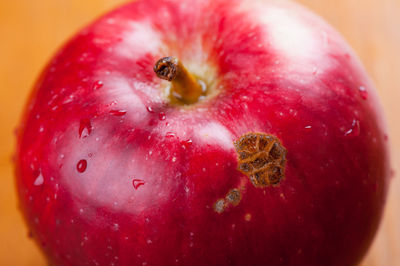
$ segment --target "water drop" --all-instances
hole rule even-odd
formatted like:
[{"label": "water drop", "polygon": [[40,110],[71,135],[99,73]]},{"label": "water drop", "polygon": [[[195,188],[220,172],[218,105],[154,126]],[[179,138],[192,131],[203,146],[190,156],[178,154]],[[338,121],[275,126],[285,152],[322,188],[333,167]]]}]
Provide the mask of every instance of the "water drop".
[{"label": "water drop", "polygon": [[148,106],[147,109],[148,112],[153,113],[154,113],[154,112],[151,106]]},{"label": "water drop", "polygon": [[118,104],[118,101],[115,100],[110,103],[105,106],[108,107]]},{"label": "water drop", "polygon": [[123,116],[128,112],[125,110],[111,110],[110,113],[111,114],[115,116]]},{"label": "water drop", "polygon": [[172,138],[175,137],[175,134],[171,132],[167,132],[165,136],[168,138]]},{"label": "water drop", "polygon": [[133,179],[132,183],[135,190],[136,190],[141,186],[145,184],[145,181],[140,179]]},{"label": "water drop", "polygon": [[192,144],[192,140],[190,139],[180,142],[182,143],[182,147],[185,149],[189,148]]},{"label": "water drop", "polygon": [[160,112],[159,115],[159,120],[161,120],[161,121],[166,119],[166,116],[164,112]]},{"label": "water drop", "polygon": [[42,126],[40,126],[39,131],[39,132],[43,132],[44,131],[44,127]]},{"label": "water drop", "polygon": [[39,171],[41,170],[39,170],[36,178],[34,182],[34,183],[35,186],[39,186],[43,184],[44,183],[44,179],[42,173]]},{"label": "water drop", "polygon": [[85,171],[87,167],[87,161],[84,159],[83,159],[79,161],[77,165],[77,168],[78,172],[82,173],[85,172]]},{"label": "water drop", "polygon": [[85,138],[89,136],[91,134],[93,127],[92,127],[90,119],[82,119],[80,120],[79,133],[79,137],[81,138]]},{"label": "water drop", "polygon": [[97,90],[103,87],[103,85],[104,85],[102,81],[96,81],[93,85],[93,90]]},{"label": "water drop", "polygon": [[313,127],[311,126],[306,126],[305,129],[311,129]]},{"label": "water drop", "polygon": [[114,231],[118,231],[119,229],[119,224],[115,223],[114,225],[113,223],[113,229]]},{"label": "water drop", "polygon": [[345,132],[345,136],[351,136],[355,137],[360,135],[360,125],[359,121],[354,119],[352,123],[351,129],[349,129],[349,130]]},{"label": "water drop", "polygon": [[368,93],[365,87],[364,86],[360,86],[359,89],[360,94],[363,99],[366,100],[368,97]]}]

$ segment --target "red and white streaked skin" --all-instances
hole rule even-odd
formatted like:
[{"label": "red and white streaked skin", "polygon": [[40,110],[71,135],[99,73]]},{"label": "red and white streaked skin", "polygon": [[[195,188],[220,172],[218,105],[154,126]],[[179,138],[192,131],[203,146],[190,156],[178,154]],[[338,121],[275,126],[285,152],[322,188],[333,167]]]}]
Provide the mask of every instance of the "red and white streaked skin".
[{"label": "red and white streaked skin", "polygon": [[[19,129],[16,162],[17,184],[21,208],[34,238],[40,245],[51,265],[352,265],[360,261],[370,244],[379,223],[386,195],[390,171],[386,130],[374,88],[357,58],[340,36],[322,20],[296,4],[281,1],[191,0],[144,0],[128,4],[102,18],[82,31],[61,50],[50,63],[38,81]],[[245,175],[237,170],[237,156],[233,142],[247,132],[261,132],[277,136],[287,150],[285,177],[278,186],[256,188]],[[167,98],[169,83],[156,77],[152,69],[156,61],[163,56],[174,56],[180,59],[190,71],[208,82],[213,95],[189,107],[172,106]],[[242,187],[240,203],[219,213],[214,210],[214,204],[232,189]]]}]

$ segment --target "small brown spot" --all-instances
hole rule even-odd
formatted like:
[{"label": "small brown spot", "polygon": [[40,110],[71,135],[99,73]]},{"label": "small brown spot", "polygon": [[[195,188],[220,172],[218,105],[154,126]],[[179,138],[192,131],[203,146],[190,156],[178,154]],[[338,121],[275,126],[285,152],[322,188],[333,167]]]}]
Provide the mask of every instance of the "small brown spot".
[{"label": "small brown spot", "polygon": [[225,200],[223,199],[219,199],[214,205],[214,209],[217,213],[221,213],[224,212],[225,208]]},{"label": "small brown spot", "polygon": [[226,195],[224,199],[219,199],[215,202],[214,206],[214,210],[218,213],[221,213],[225,211],[225,209],[229,207],[230,206],[237,206],[240,202],[242,197],[241,194],[240,190],[236,188],[232,189],[226,194]]},{"label": "small brown spot", "polygon": [[241,194],[239,190],[237,189],[231,189],[227,194],[225,198],[225,200],[234,206],[237,206],[240,202],[241,198]]},{"label": "small brown spot", "polygon": [[238,170],[249,177],[250,180],[255,187],[266,187],[270,185],[278,185],[285,176],[286,154],[287,152],[278,138],[272,135],[261,133],[249,133],[240,137],[240,139],[234,142],[235,147],[238,154]]},{"label": "small brown spot", "polygon": [[251,221],[252,216],[250,215],[252,214],[249,213],[245,214],[244,218],[246,222],[247,220],[247,222]]}]

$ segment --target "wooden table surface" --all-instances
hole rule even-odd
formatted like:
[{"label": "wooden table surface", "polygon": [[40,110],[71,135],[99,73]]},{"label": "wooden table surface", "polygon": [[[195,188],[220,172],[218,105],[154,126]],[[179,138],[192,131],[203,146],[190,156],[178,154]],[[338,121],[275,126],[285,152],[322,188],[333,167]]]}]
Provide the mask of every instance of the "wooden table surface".
[{"label": "wooden table surface", "polygon": [[[80,27],[111,8],[125,1],[121,0],[41,0],[37,1],[27,0],[0,0],[0,162],[0,266],[25,266],[46,265],[43,257],[33,242],[27,238],[27,231],[17,207],[11,159],[15,143],[12,132],[16,125],[33,82],[46,62],[59,46]],[[377,265],[392,266],[400,266],[400,174],[400,112],[400,0],[298,0],[302,3],[321,15],[341,32],[357,52],[375,83],[384,106],[390,128],[390,139],[392,147],[392,164],[396,174],[392,181],[388,202],[380,229],[372,246],[362,265],[367,266]]]}]

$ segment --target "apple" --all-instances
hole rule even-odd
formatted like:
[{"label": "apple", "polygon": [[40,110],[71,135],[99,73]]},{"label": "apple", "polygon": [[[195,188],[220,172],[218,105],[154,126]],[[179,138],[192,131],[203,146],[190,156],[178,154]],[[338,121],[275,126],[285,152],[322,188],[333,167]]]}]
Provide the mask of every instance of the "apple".
[{"label": "apple", "polygon": [[386,126],[374,87],[357,57],[338,33],[317,16],[294,3],[282,1],[224,0],[144,0],[130,3],[104,16],[81,31],[61,49],[48,65],[36,83],[17,133],[16,174],[20,206],[32,236],[41,247],[51,265],[354,265],[362,259],[378,227],[388,188],[390,168]]}]

